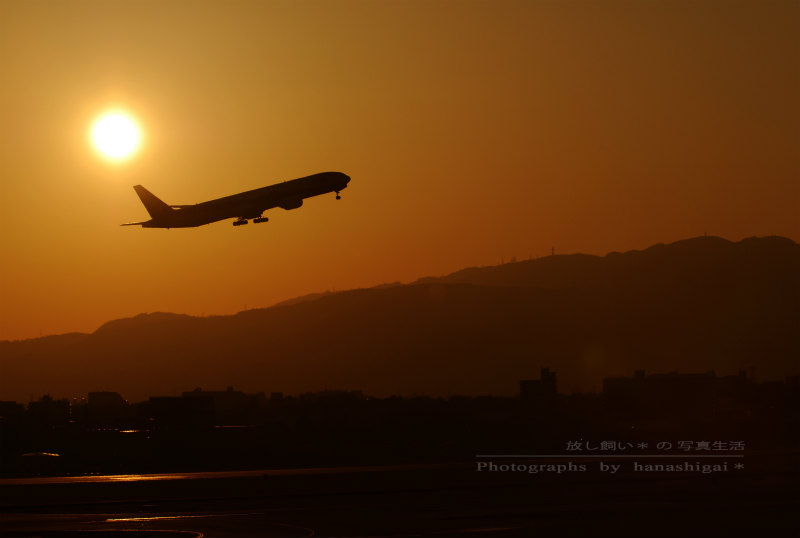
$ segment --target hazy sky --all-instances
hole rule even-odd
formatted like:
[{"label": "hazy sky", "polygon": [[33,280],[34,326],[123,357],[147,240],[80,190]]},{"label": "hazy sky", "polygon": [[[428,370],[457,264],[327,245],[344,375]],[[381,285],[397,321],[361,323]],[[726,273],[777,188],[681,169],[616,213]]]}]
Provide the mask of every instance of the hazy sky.
[{"label": "hazy sky", "polygon": [[[709,233],[731,239],[776,234],[800,240],[800,1],[751,1],[394,1],[29,1],[0,1],[0,340],[72,331],[90,332],[106,320],[158,310],[195,314],[227,314],[312,292],[374,285],[543,254],[627,250]],[[235,228],[227,221],[193,229],[157,230],[118,225],[148,218],[131,186],[140,183],[171,204],[194,203],[330,169],[353,177],[340,202],[332,194],[308,200],[300,210],[270,210],[270,223]],[[114,166],[100,159],[86,141],[90,121],[111,105],[132,111],[146,132],[144,144],[136,159]]]}]

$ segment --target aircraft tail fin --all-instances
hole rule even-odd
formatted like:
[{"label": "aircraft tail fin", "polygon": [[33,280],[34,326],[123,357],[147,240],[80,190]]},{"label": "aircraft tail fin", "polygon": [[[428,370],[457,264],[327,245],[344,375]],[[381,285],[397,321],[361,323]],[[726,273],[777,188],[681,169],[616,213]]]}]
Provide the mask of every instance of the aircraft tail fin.
[{"label": "aircraft tail fin", "polygon": [[173,209],[168,205],[150,192],[141,185],[137,185],[133,187],[146,209],[152,218],[156,219],[172,213]]}]

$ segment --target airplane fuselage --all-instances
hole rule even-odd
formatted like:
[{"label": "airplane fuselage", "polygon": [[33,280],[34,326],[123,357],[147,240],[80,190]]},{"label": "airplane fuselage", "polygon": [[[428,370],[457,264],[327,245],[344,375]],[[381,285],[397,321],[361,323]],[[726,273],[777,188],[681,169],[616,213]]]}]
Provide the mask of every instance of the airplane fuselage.
[{"label": "airplane fuselage", "polygon": [[142,227],[155,228],[176,228],[195,227],[230,218],[237,218],[236,224],[245,224],[249,218],[257,222],[267,221],[260,215],[266,210],[278,207],[288,210],[300,207],[304,199],[332,192],[338,193],[345,188],[350,180],[349,176],[339,172],[325,172],[288,181],[192,205],[168,206],[140,186],[135,187],[152,218],[148,221],[139,223]]}]

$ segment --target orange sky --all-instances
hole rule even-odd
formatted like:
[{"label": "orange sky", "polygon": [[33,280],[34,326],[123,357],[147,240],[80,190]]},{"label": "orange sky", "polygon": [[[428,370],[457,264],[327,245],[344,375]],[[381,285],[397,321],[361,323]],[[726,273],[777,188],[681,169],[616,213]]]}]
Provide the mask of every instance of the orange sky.
[{"label": "orange sky", "polygon": [[[4,0],[0,5],[0,340],[72,331],[90,332],[106,320],[157,310],[196,314],[227,314],[311,292],[367,286],[430,275],[557,251],[601,254],[710,233],[735,240],[754,235],[782,234],[800,242],[800,40],[800,3],[771,1],[417,1],[28,1]],[[269,223],[235,228],[227,221],[195,229],[156,230],[118,225],[148,218],[131,186],[140,183],[171,204],[192,203],[330,169],[353,177],[340,203],[331,195],[311,199],[298,211],[271,210]],[[96,114],[111,105],[126,106],[146,129],[146,142],[135,160],[116,166],[100,160],[87,144],[87,127]]]}]

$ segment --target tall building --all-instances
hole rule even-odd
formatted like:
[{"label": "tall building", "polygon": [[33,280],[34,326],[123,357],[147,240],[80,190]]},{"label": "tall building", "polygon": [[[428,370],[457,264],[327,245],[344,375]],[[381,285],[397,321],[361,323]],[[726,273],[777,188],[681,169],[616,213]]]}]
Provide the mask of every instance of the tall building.
[{"label": "tall building", "polygon": [[551,371],[546,367],[542,367],[539,380],[520,380],[520,400],[525,405],[540,408],[551,408],[555,406],[557,398],[557,386],[556,373]]}]

